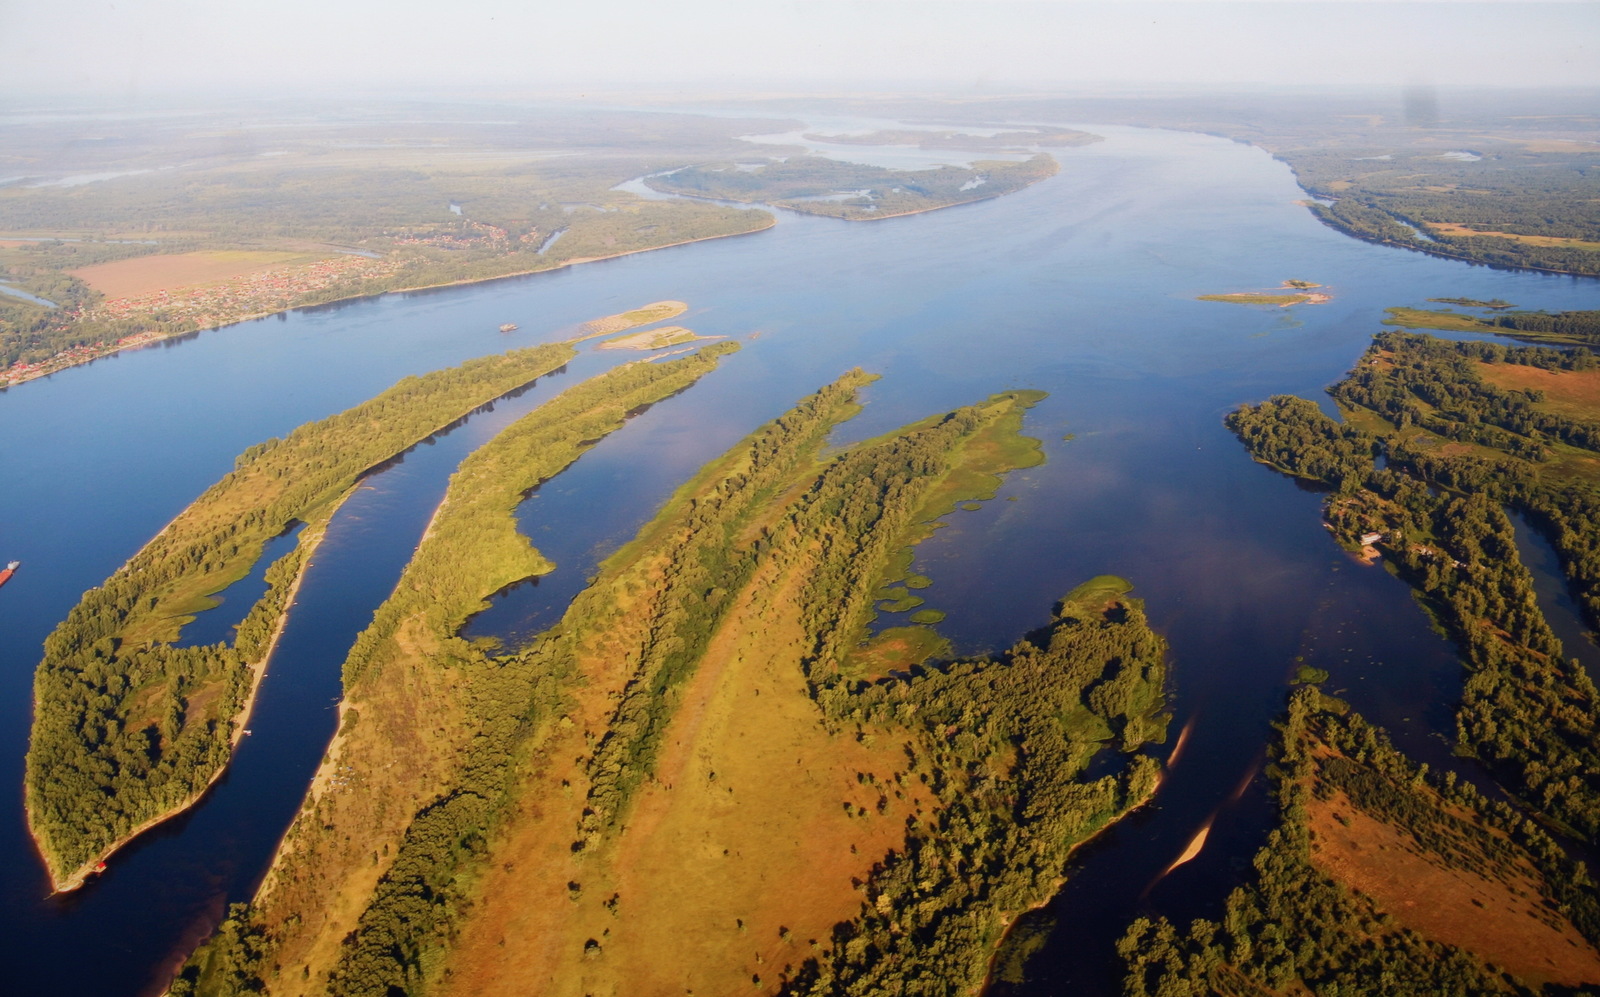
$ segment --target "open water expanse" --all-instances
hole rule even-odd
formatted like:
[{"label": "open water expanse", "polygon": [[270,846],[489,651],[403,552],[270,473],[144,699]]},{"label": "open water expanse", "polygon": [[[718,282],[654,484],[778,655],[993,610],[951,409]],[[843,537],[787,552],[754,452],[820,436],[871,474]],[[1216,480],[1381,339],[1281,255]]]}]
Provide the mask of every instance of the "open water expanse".
[{"label": "open water expanse", "polygon": [[[1175,726],[1190,733],[1154,804],[1088,846],[1052,913],[1060,927],[1037,963],[1031,994],[1113,992],[1112,940],[1135,914],[1214,915],[1263,838],[1271,811],[1257,770],[1297,659],[1332,672],[1330,684],[1422,758],[1443,760],[1460,667],[1398,580],[1343,555],[1321,526],[1320,497],[1249,459],[1221,422],[1231,408],[1281,392],[1322,398],[1380,330],[1384,308],[1439,297],[1502,298],[1524,308],[1600,308],[1600,284],[1568,277],[1498,271],[1352,241],[1315,221],[1288,169],[1261,151],[1212,136],[1089,125],[1107,142],[1059,152],[1061,175],[1011,196],[917,216],[860,224],[786,214],[768,231],[493,283],[372,299],[260,320],[104,360],[0,393],[0,559],[24,562],[0,596],[0,786],[0,991],[112,997],[149,993],[229,903],[250,897],[332,731],[340,661],[393,584],[458,460],[517,413],[623,356],[587,352],[567,370],[480,414],[367,481],[316,555],[232,771],[196,810],[139,840],[78,894],[51,899],[20,806],[33,673],[44,638],[86,588],[99,584],[254,443],[361,402],[404,376],[570,334],[575,323],[669,297],[690,303],[683,325],[746,344],[697,386],[636,418],[524,504],[523,529],[560,567],[537,585],[521,585],[472,623],[474,633],[525,634],[554,621],[602,556],[626,540],[698,466],[853,365],[882,374],[841,443],[1016,387],[1049,392],[1026,421],[1049,460],[1012,476],[980,511],[960,511],[920,550],[917,569],[935,580],[925,595],[962,653],[1000,647],[1048,621],[1054,600],[1099,573],[1128,576],[1171,649]],[[1330,303],[1284,310],[1194,301],[1196,294],[1271,289],[1291,277],[1328,285]],[[1164,878],[1160,875],[1206,821],[1215,821],[1201,855]],[[1544,585],[1546,611],[1560,608],[1562,586]]]}]

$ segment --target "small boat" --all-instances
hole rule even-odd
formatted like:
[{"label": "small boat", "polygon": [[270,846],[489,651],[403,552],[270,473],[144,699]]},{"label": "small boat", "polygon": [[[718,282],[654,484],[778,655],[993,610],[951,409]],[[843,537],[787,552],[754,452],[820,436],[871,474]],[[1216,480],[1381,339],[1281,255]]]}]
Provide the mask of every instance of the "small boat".
[{"label": "small boat", "polygon": [[520,327],[514,323],[507,322],[499,326],[499,331],[502,333],[509,333],[517,330]]},{"label": "small boat", "polygon": [[10,561],[3,570],[0,570],[0,587],[7,583],[20,565],[20,561]]}]

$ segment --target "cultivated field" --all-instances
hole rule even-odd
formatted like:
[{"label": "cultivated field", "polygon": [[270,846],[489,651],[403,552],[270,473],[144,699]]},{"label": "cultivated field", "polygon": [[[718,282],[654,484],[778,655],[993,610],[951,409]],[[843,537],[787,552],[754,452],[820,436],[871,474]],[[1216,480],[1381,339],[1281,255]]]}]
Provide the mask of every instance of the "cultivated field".
[{"label": "cultivated field", "polygon": [[86,267],[69,272],[112,299],[138,296],[162,290],[170,290],[214,283],[286,266],[311,263],[329,258],[329,254],[315,254],[285,251],[220,250],[139,257]]}]

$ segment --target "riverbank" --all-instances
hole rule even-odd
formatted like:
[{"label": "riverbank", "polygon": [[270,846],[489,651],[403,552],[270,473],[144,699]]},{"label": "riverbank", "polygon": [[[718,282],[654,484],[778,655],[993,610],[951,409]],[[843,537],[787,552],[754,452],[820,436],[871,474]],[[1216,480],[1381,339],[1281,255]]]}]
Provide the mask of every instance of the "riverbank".
[{"label": "riverbank", "polygon": [[[177,644],[183,625],[259,560],[265,543],[293,522],[326,524],[368,474],[486,405],[568,363],[577,352],[566,344],[546,344],[488,357],[401,382],[361,405],[245,450],[231,471],[204,493],[102,585],[89,591],[45,643],[45,654],[35,673],[27,784],[29,827],[57,885],[79,882],[125,840],[191,804],[231,762],[237,732],[258,688],[260,667],[277,635],[274,628],[308,549],[299,546],[266,569],[267,591],[252,607],[230,641],[187,648]],[[103,735],[106,728],[145,732],[143,744]]]},{"label": "riverbank", "polygon": [[769,215],[767,224],[745,231],[707,236],[606,255],[576,258],[548,266],[485,277],[410,286],[367,293],[353,294],[316,303],[242,314],[223,321],[193,329],[168,333],[148,331],[121,338],[114,342],[73,348],[32,365],[17,365],[27,368],[18,372],[15,366],[10,371],[0,371],[0,392],[27,382],[130,350],[136,349],[276,315],[392,294],[404,294],[455,287],[462,287],[557,271],[576,266],[721,239],[752,235],[769,230],[777,224],[776,218]]},{"label": "riverbank", "polygon": [[[997,966],[1003,958],[1013,964],[1019,972],[1022,966],[1044,942],[1043,935],[1014,942],[1015,934],[1030,916],[1049,908],[1058,898],[1069,877],[1063,873],[1053,881],[1048,896],[1009,916],[1003,915],[999,918],[1000,936],[994,945],[986,966],[981,993],[990,993],[997,982],[1023,982],[1019,980],[997,980]],[[1170,764],[1177,756],[1176,748],[1161,773],[1142,797],[1128,805],[1126,809],[1089,835],[1071,846],[1066,853],[1067,861],[1072,861],[1082,849],[1095,843],[1118,825],[1141,809],[1149,805],[1166,780]],[[1009,949],[1014,943],[1017,947],[1015,951]]]},{"label": "riverbank", "polygon": [[[345,493],[321,521],[306,526],[299,543],[304,549],[300,567],[287,590],[282,611],[277,616],[266,651],[249,666],[251,681],[242,709],[233,721],[233,729],[229,743],[229,762],[246,732],[268,664],[276,650],[286,627],[290,613],[314,555],[326,535],[328,524],[332,517],[360,484]],[[229,770],[229,763],[215,770],[204,785],[174,807],[139,824],[62,879],[57,877],[39,839],[31,806],[25,801],[24,810],[30,838],[51,879],[51,896],[78,890],[115,854],[147,831],[192,809]]]}]

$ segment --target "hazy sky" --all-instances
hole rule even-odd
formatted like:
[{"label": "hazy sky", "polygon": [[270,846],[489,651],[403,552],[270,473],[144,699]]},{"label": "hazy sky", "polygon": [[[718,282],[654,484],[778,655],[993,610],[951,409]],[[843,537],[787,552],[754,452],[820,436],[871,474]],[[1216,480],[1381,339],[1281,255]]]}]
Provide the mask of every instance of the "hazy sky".
[{"label": "hazy sky", "polygon": [[489,84],[527,89],[598,90],[648,83],[752,89],[835,84],[883,86],[931,82],[958,91],[1085,83],[1452,84],[1600,84],[1600,2],[1582,2],[1214,2],[1118,3],[1050,0],[434,0],[0,0],[0,94],[90,90],[130,98],[183,88],[276,91]]}]

